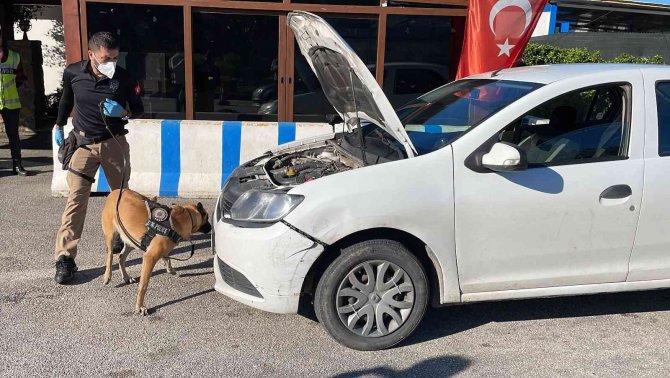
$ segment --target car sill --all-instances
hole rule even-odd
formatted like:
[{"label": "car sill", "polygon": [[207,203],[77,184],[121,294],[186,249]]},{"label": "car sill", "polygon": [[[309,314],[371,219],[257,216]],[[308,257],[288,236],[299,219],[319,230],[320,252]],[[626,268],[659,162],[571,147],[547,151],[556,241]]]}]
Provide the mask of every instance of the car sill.
[{"label": "car sill", "polygon": [[523,299],[565,296],[594,294],[661,289],[670,287],[670,279],[658,280],[608,283],[540,288],[487,292],[462,294],[462,302],[469,302],[492,301],[514,299]]}]

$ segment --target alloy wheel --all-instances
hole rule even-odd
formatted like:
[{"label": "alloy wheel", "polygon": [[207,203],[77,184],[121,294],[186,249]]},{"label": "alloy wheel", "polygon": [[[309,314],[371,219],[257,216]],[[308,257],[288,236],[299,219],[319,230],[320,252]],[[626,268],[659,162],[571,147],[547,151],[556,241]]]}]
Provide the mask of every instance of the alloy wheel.
[{"label": "alloy wheel", "polygon": [[415,288],[408,274],[398,266],[387,261],[379,260],[363,262],[350,271],[340,284],[337,291],[337,312],[341,321],[351,332],[364,337],[379,337],[387,335],[398,329],[409,317],[412,311],[415,297]]}]

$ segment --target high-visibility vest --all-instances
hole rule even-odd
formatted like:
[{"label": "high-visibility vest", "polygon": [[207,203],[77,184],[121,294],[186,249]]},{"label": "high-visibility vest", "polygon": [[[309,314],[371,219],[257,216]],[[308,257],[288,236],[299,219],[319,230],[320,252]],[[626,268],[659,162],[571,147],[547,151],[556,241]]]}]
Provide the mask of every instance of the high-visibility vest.
[{"label": "high-visibility vest", "polygon": [[17,109],[21,108],[19,93],[16,84],[16,71],[20,62],[20,57],[18,53],[8,49],[8,56],[5,62],[0,61],[0,109]]}]

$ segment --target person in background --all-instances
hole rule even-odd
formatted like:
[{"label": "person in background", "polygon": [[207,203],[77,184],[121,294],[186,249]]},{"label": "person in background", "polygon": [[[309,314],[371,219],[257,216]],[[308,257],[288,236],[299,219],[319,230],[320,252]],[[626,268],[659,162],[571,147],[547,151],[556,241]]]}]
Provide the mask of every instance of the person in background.
[{"label": "person in background", "polygon": [[25,79],[22,68],[20,56],[17,52],[8,48],[3,30],[0,30],[0,114],[2,117],[9,142],[12,160],[12,172],[14,175],[27,176],[28,173],[22,165],[21,150],[19,132],[19,116],[21,105],[18,89],[23,83]]}]

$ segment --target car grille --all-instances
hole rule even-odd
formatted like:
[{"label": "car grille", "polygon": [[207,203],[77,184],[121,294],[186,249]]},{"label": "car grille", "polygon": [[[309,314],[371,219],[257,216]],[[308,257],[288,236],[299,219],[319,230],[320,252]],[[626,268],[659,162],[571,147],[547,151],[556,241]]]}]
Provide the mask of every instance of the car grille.
[{"label": "car grille", "polygon": [[262,296],[245,276],[239,272],[232,268],[226,264],[217,256],[218,264],[221,275],[224,281],[230,286],[235,289],[248,295],[255,296],[253,297],[263,298]]}]

